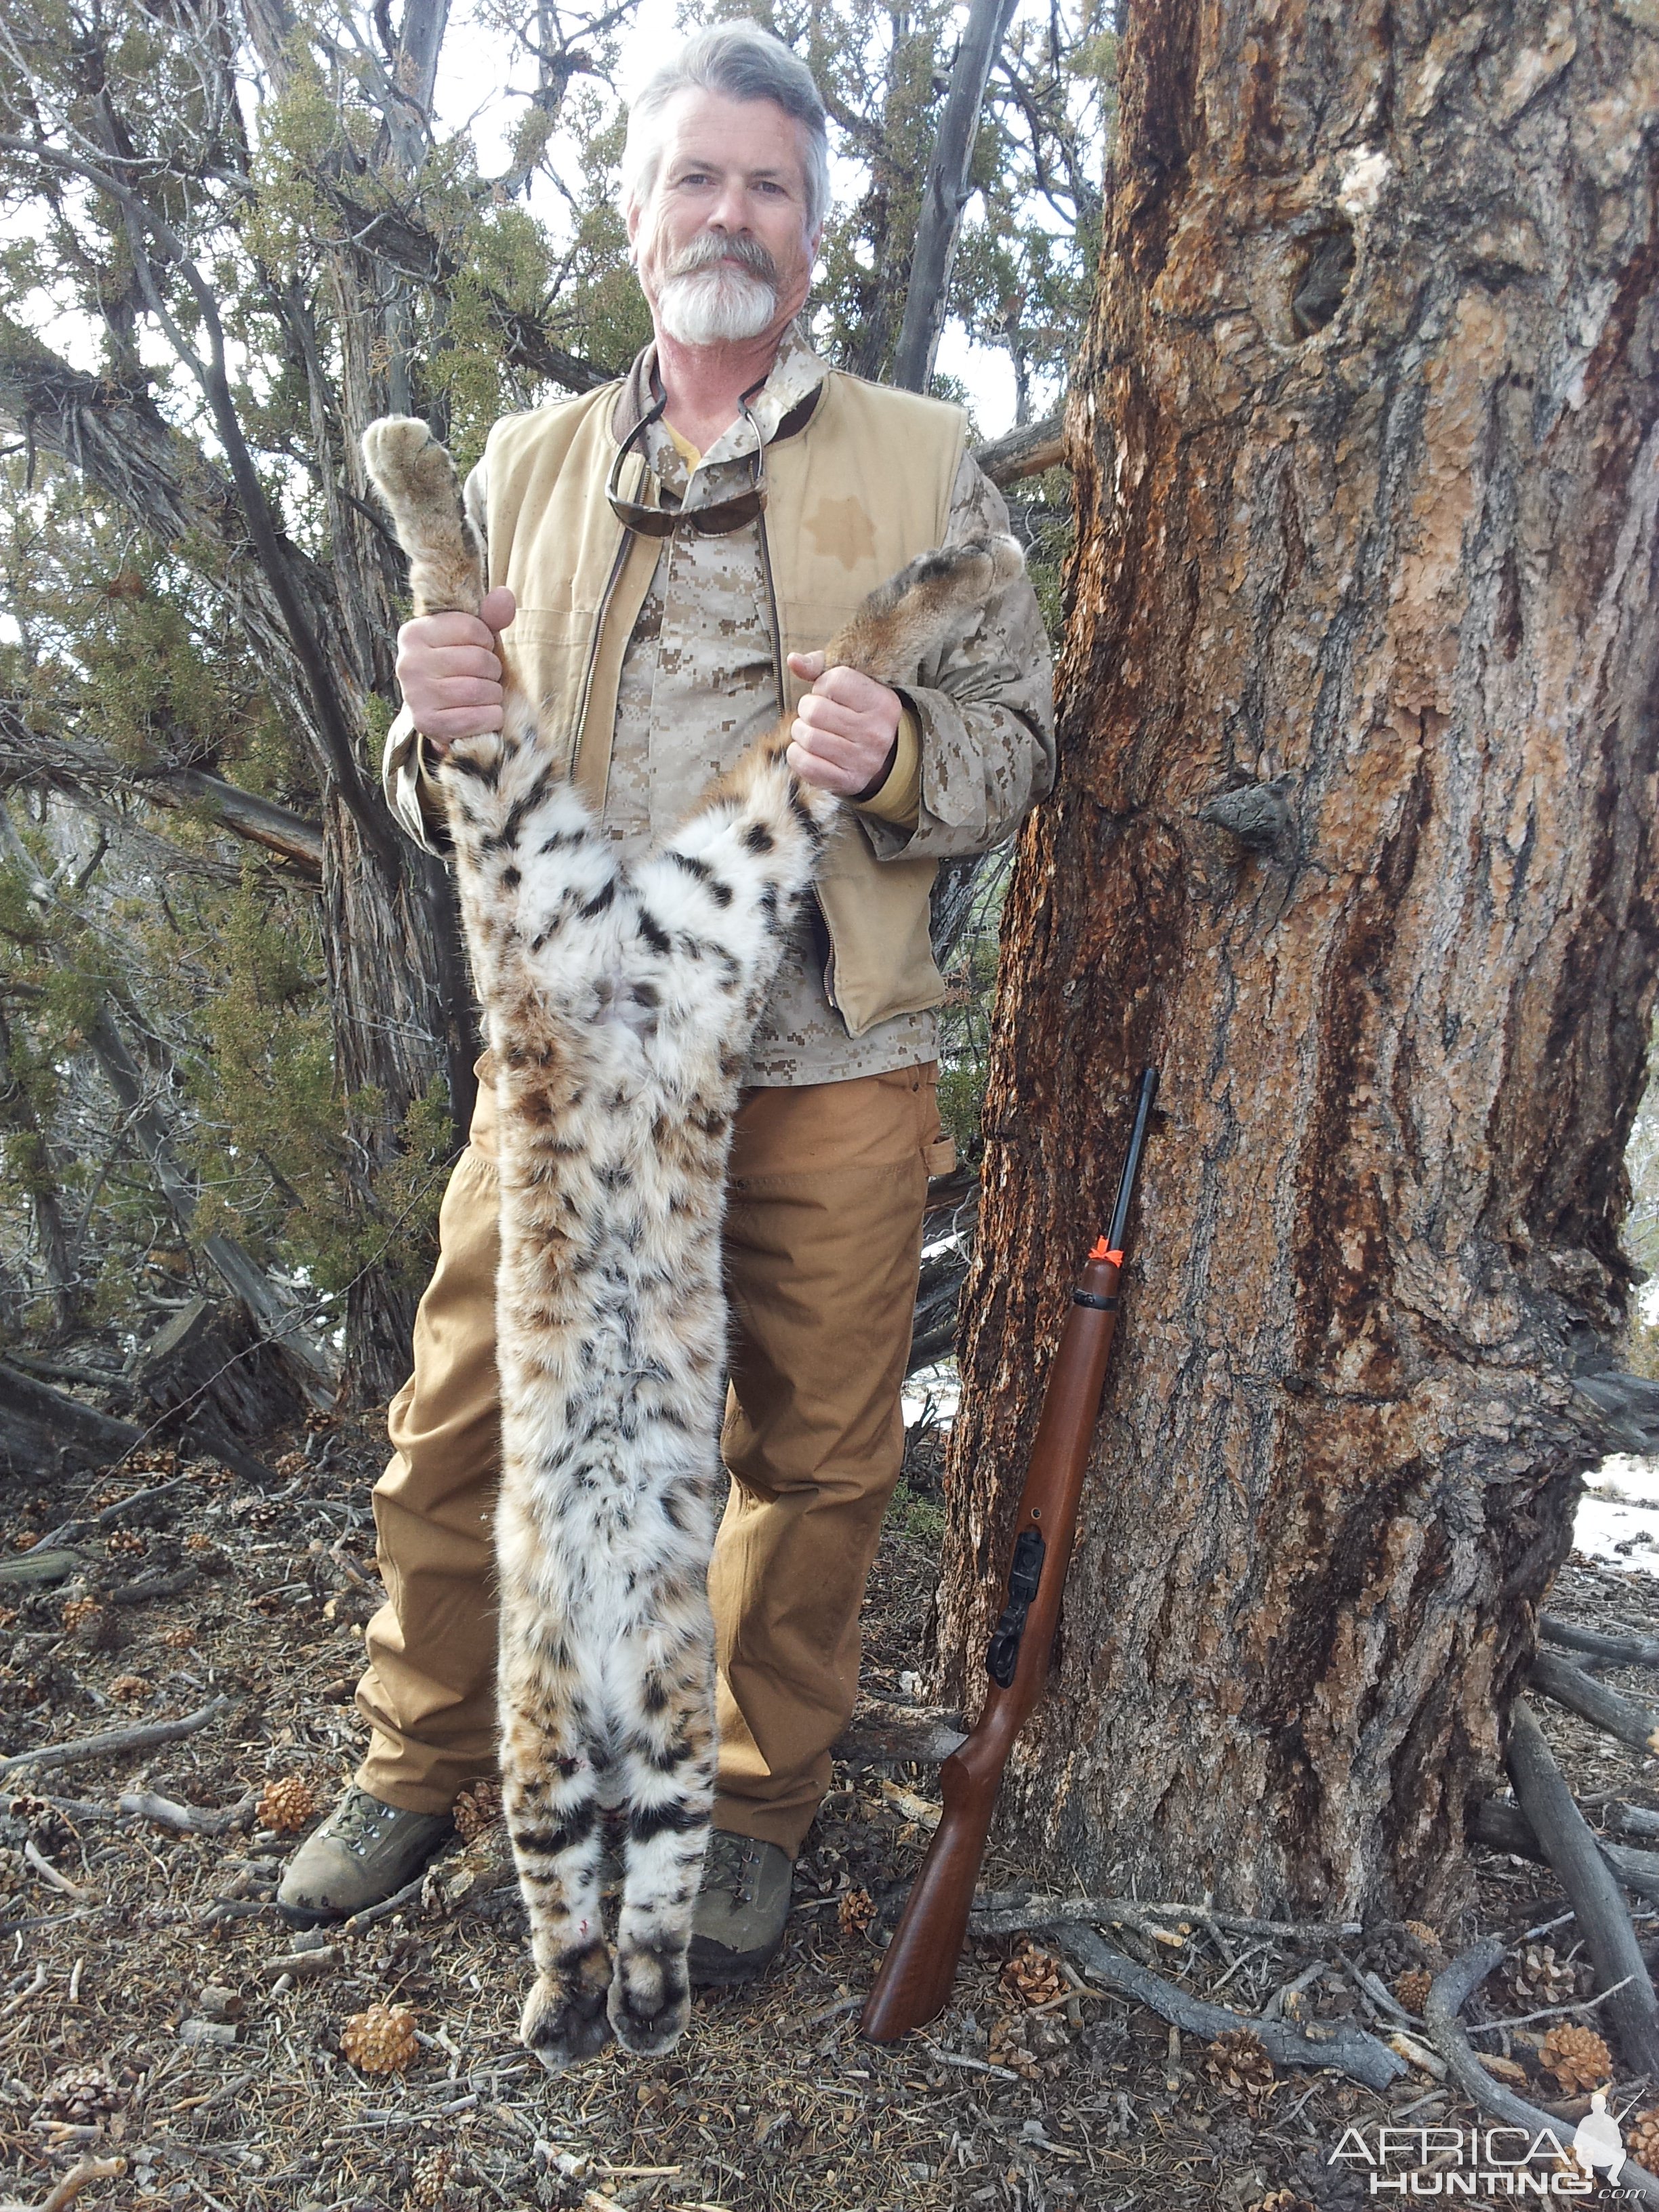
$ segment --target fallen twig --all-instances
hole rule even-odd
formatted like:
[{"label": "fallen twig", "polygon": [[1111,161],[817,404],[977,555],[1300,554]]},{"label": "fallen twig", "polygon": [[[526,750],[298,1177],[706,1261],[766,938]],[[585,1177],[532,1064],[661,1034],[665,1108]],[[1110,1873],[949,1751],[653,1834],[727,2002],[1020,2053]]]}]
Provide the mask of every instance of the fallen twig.
[{"label": "fallen twig", "polygon": [[48,1887],[79,1903],[87,1902],[88,1892],[63,1875],[45,1856],[33,1838],[24,1840],[23,1857]]},{"label": "fallen twig", "polygon": [[88,2187],[100,2179],[120,2178],[126,2171],[127,2161],[124,2156],[117,2155],[105,2160],[87,2156],[60,2178],[38,2208],[26,2206],[17,2200],[9,2200],[0,2205],[0,2212],[62,2212]]},{"label": "fallen twig", "polygon": [[1558,1767],[1534,1716],[1523,1699],[1516,1699],[1511,1714],[1508,1768],[1520,1804],[1571,1901],[1594,1965],[1597,1985],[1610,1994],[1607,2015],[1629,2063],[1651,2074],[1659,2071],[1659,2004],[1619,1886]]},{"label": "fallen twig", "polygon": [[1611,1635],[1582,1627],[1545,1613],[1539,1620],[1540,1632],[1546,1641],[1567,1649],[1576,1650],[1607,1663],[1659,1668],[1659,1641],[1631,1636]]},{"label": "fallen twig", "polygon": [[1472,2025],[1468,2032],[1472,2034],[1503,2032],[1530,2025],[1542,2020],[1595,2010],[1627,1984],[1621,1982],[1586,1999],[1546,2007],[1521,2016],[1503,2016]]},{"label": "fallen twig", "polygon": [[1593,1678],[1559,1653],[1540,1650],[1534,1657],[1529,1675],[1532,1686],[1555,1702],[1639,1752],[1650,1754],[1659,1751],[1659,1716]]},{"label": "fallen twig", "polygon": [[116,1524],[137,1508],[145,1507],[195,1480],[191,1475],[180,1474],[161,1484],[141,1489],[91,1516],[73,1518],[48,1531],[30,1547],[32,1553],[67,1542],[74,1536],[100,1530]]},{"label": "fallen twig", "polygon": [[1147,2007],[1181,2031],[1212,2039],[1226,2033],[1243,2031],[1257,2038],[1276,2064],[1335,2069],[1375,2090],[1383,2089],[1407,2071],[1405,2059],[1368,2033],[1347,2028],[1336,2028],[1320,2039],[1291,2028],[1283,2021],[1264,2019],[1205,2002],[1136,1964],[1109,1945],[1092,1928],[1065,1923],[1057,1928],[1056,1939],[1085,1973]]},{"label": "fallen twig", "polygon": [[26,1767],[64,1767],[174,1741],[198,1732],[231,1709],[233,1700],[222,1694],[194,1712],[175,1720],[148,1723],[105,1732],[68,1743],[46,1745],[0,1759],[0,1777]]},{"label": "fallen twig", "polygon": [[[1455,2081],[1478,2109],[1525,2131],[1534,2140],[1545,2130],[1561,2141],[1561,2123],[1549,2113],[1516,2094],[1489,2075],[1470,2045],[1459,2016],[1462,2006],[1503,1959],[1504,1948],[1502,1939],[1491,1936],[1456,1958],[1432,1983],[1424,2011],[1428,2034]],[[1638,2201],[1659,2207],[1659,2182],[1627,2157],[1619,2175],[1619,2186],[1628,2189]]]},{"label": "fallen twig", "polygon": [[251,1826],[259,1802],[258,1792],[250,1791],[230,1808],[214,1809],[185,1805],[149,1791],[123,1793],[118,1802],[120,1813],[145,1819],[175,1832],[215,1837],[244,1831]]},{"label": "fallen twig", "polygon": [[425,1869],[408,1884],[379,1904],[366,1908],[345,1920],[342,1925],[342,1933],[349,1935],[356,1933],[390,1916],[418,1899],[426,1882],[427,1874]]}]

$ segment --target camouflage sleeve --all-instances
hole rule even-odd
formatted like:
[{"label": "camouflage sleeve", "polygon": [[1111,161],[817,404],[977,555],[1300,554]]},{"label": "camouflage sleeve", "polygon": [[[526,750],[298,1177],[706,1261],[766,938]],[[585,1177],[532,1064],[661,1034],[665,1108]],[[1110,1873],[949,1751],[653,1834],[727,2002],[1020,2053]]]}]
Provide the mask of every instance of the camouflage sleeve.
[{"label": "camouflage sleeve", "polygon": [[[903,695],[915,713],[921,732],[921,800],[914,830],[866,814],[861,817],[877,857],[944,857],[987,850],[1011,834],[1028,810],[1052,787],[1055,765],[1052,665],[1043,623],[1034,589],[1024,574],[994,599],[976,635],[945,655],[929,687],[907,686]],[[1008,531],[1007,506],[970,456],[963,455],[953,491],[946,542]]]},{"label": "camouflage sleeve", "polygon": [[[422,738],[415,728],[409,708],[401,708],[387,733],[383,751],[382,785],[386,801],[399,826],[422,848],[434,854],[444,854],[450,849],[441,801],[425,761]],[[466,511],[487,555],[485,461],[482,457],[466,478],[464,495]]]}]

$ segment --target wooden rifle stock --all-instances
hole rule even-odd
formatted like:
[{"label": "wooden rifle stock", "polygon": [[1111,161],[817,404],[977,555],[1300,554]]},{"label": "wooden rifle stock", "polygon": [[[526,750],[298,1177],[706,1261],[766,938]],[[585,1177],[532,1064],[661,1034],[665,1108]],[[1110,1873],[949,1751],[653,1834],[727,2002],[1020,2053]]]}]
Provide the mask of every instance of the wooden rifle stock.
[{"label": "wooden rifle stock", "polygon": [[973,1732],[941,1768],[942,1817],[861,2014],[860,2032],[866,2039],[886,2044],[939,2015],[949,1999],[982,1857],[1007,1759],[1046,1682],[1073,1539],[1079,1498],[1116,1324],[1127,1219],[1158,1082],[1155,1068],[1141,1075],[1132,1133],[1109,1232],[1091,1249],[1075,1289],[1051,1372],[1016,1518],[1004,1609],[990,1639],[986,1664],[992,1683]]}]

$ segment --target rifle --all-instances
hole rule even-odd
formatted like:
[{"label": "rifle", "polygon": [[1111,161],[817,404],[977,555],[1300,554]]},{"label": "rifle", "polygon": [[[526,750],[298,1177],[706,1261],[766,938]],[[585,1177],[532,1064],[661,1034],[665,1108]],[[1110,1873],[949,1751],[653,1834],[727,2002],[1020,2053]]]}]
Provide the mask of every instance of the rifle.
[{"label": "rifle", "polygon": [[1046,1680],[1072,1547],[1082,1483],[1116,1324],[1127,1224],[1158,1075],[1149,1066],[1140,1077],[1133,1127],[1109,1231],[1088,1254],[1055,1355],[1017,1516],[1003,1610],[988,1642],[985,1662],[992,1683],[975,1729],[940,1770],[944,1812],[860,2016],[860,2033],[868,2041],[888,2043],[937,2016],[948,2001],[1002,1776],[1015,1739],[1036,1704]]}]

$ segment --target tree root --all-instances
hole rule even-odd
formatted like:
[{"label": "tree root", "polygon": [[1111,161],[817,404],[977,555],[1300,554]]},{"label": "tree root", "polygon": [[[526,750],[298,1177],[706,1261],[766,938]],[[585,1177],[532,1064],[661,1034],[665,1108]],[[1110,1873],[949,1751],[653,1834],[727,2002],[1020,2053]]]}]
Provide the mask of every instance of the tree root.
[{"label": "tree root", "polygon": [[1360,1923],[1279,1922],[1224,1913],[1207,1905],[1175,1902],[1150,1902],[1123,1898],[1073,1899],[1013,1891],[981,1893],[975,1900],[969,1924],[971,1934],[987,1938],[1083,1923],[1129,1926],[1157,1941],[1171,1942],[1182,1923],[1234,1934],[1306,1943],[1328,1943],[1352,1938],[1363,1933]]},{"label": "tree root", "polygon": [[[1488,1799],[1473,1808],[1468,1832],[1471,1839],[1491,1848],[1547,1863],[1548,1856],[1519,1807]],[[1659,1903],[1659,1853],[1611,1842],[1602,1837],[1594,1837],[1601,1856],[1617,1881],[1627,1889],[1655,1903]]]},{"label": "tree root", "polygon": [[1539,1651],[1530,1670],[1530,1685],[1553,1701],[1607,1732],[1633,1749],[1649,1756],[1659,1751],[1659,1716],[1601,1683],[1557,1652]]},{"label": "tree root", "polygon": [[[1477,2109],[1535,2136],[1542,2130],[1551,2130],[1560,2140],[1562,2124],[1553,2116],[1516,2094],[1488,2074],[1467,2039],[1459,2015],[1463,2004],[1500,1962],[1505,1948],[1500,1938],[1492,1936],[1460,1955],[1433,1981],[1424,2012],[1428,2035],[1455,2081]],[[1640,2202],[1659,2207],[1659,2182],[1627,2158],[1618,2181]]]},{"label": "tree root", "polygon": [[1276,2064],[1337,2070],[1375,2090],[1383,2090],[1406,2071],[1406,2062],[1396,2052],[1364,2032],[1342,2027],[1319,2038],[1295,2030],[1282,2021],[1263,2019],[1203,2002],[1127,1959],[1087,1925],[1063,1922],[1054,1927],[1055,1940],[1083,1973],[1144,2005],[1182,2032],[1212,2039],[1226,2033],[1243,2031],[1256,2038]]},{"label": "tree root", "polygon": [[234,1700],[221,1694],[194,1712],[175,1720],[143,1724],[106,1731],[72,1742],[43,1746],[0,1759],[0,1777],[27,1768],[60,1768],[174,1741],[199,1731],[231,1709]]},{"label": "tree root", "polygon": [[[1606,2014],[1630,2065],[1651,2075],[1659,2075],[1659,2003],[1617,1881],[1553,1759],[1537,1722],[1525,1700],[1516,1699],[1511,1717],[1508,1764],[1516,1796],[1569,1899],[1592,1959],[1597,1987],[1610,1993]],[[1621,1981],[1628,1985],[1614,1991],[1612,1985]]]}]

